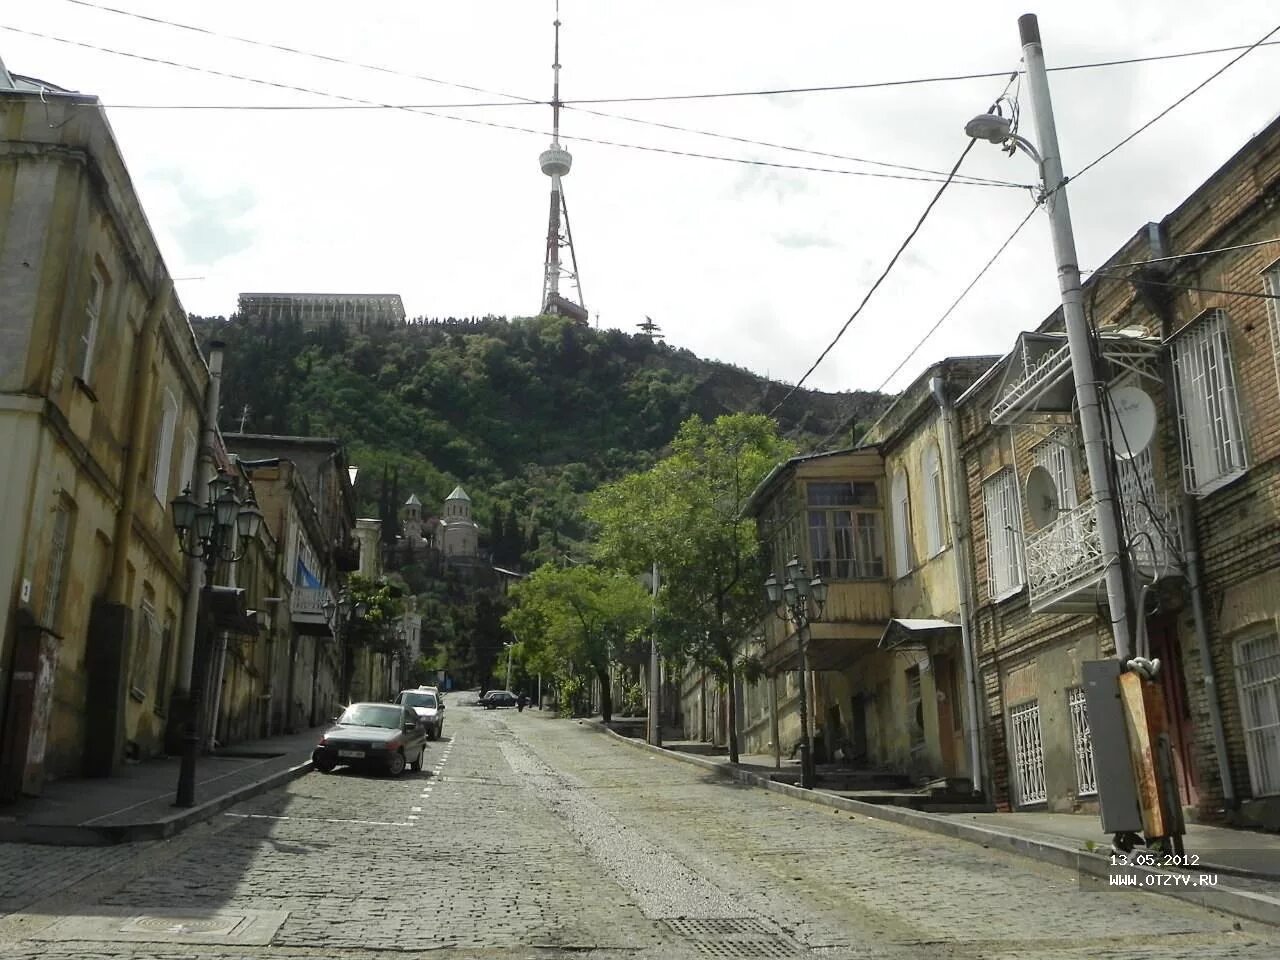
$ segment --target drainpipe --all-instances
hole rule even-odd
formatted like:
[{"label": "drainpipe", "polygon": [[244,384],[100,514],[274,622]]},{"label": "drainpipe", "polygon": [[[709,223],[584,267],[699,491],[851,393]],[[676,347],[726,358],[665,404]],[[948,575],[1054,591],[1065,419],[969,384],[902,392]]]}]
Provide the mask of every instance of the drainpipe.
[{"label": "drainpipe", "polygon": [[943,452],[947,474],[951,481],[948,512],[955,552],[954,559],[961,625],[964,670],[968,695],[966,699],[966,722],[969,732],[970,766],[975,792],[980,785],[985,793],[990,796],[981,748],[981,731],[978,707],[980,693],[976,653],[972,631],[973,606],[969,584],[967,539],[959,511],[960,504],[968,504],[967,490],[963,487],[954,427],[954,410],[941,377],[935,376],[930,379],[930,390],[939,406],[943,435]]},{"label": "drainpipe", "polygon": [[[210,375],[206,391],[200,452],[190,482],[193,499],[198,503],[205,503],[208,495],[208,481],[216,471],[213,453],[216,443],[224,344],[218,340],[208,344],[208,366]],[[188,587],[179,646],[175,692],[190,693],[199,608],[203,578],[203,564],[199,558],[190,558],[188,564]]]}]

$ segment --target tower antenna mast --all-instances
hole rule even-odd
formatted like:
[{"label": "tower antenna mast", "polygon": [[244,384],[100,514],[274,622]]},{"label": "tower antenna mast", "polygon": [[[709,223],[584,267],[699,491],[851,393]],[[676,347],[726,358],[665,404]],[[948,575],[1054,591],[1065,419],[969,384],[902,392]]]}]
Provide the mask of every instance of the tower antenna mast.
[{"label": "tower antenna mast", "polygon": [[[582,294],[562,180],[571,170],[572,155],[561,146],[559,138],[560,128],[560,35],[559,0],[556,0],[556,17],[554,23],[553,101],[553,138],[550,148],[539,156],[541,171],[551,179],[550,209],[547,236],[541,313],[566,316],[585,324],[589,317]],[[576,294],[576,301],[561,294],[561,280],[571,281]],[[569,264],[562,262],[561,251],[568,250]]]}]

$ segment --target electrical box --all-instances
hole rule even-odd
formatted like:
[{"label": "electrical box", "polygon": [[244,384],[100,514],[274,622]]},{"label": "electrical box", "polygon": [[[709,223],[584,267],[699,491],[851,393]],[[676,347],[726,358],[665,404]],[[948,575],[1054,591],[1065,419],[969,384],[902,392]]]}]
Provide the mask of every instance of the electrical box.
[{"label": "electrical box", "polygon": [[1121,696],[1120,677],[1123,667],[1117,659],[1082,662],[1082,674],[1103,832],[1107,834],[1143,832],[1143,822],[1131,757],[1124,704]]}]

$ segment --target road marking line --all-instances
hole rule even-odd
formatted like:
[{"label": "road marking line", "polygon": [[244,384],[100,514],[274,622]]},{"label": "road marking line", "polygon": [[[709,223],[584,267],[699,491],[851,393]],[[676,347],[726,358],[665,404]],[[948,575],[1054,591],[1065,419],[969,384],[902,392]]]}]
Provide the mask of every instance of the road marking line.
[{"label": "road marking line", "polygon": [[410,822],[415,821],[419,819],[417,816],[413,815],[409,815],[408,819]]},{"label": "road marking line", "polygon": [[409,824],[402,822],[392,822],[355,819],[307,817],[234,813],[227,812],[223,816],[245,819],[260,819],[285,821],[343,823],[365,825],[390,826],[405,826]]},{"label": "road marking line", "polygon": [[421,813],[423,808],[419,806],[411,806],[411,813]]}]

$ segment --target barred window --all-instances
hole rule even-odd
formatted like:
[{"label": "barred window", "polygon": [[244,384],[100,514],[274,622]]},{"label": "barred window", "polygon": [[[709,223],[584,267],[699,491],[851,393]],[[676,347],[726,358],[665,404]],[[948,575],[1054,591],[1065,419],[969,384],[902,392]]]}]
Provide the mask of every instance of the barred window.
[{"label": "barred window", "polygon": [[1231,354],[1226,311],[1213,308],[1173,340],[1172,351],[1180,419],[1185,489],[1191,494],[1205,496],[1243,474],[1248,465]]},{"label": "barred window", "polygon": [[947,541],[945,526],[946,510],[946,500],[940,454],[936,444],[931,444],[926,450],[922,465],[922,473],[925,491],[926,533],[928,556],[933,557],[942,551]]},{"label": "barred window", "polygon": [[[1270,299],[1265,301],[1266,305],[1273,359],[1277,382],[1277,389],[1280,390],[1280,300]],[[1280,298],[1280,260],[1266,269],[1263,274],[1263,288],[1266,295],[1272,298]]]},{"label": "barred window", "polygon": [[984,482],[983,489],[987,539],[988,587],[990,599],[997,601],[1004,599],[1020,590],[1024,584],[1021,527],[1021,517],[1018,500],[1016,479],[1012,468],[1005,468]]}]

